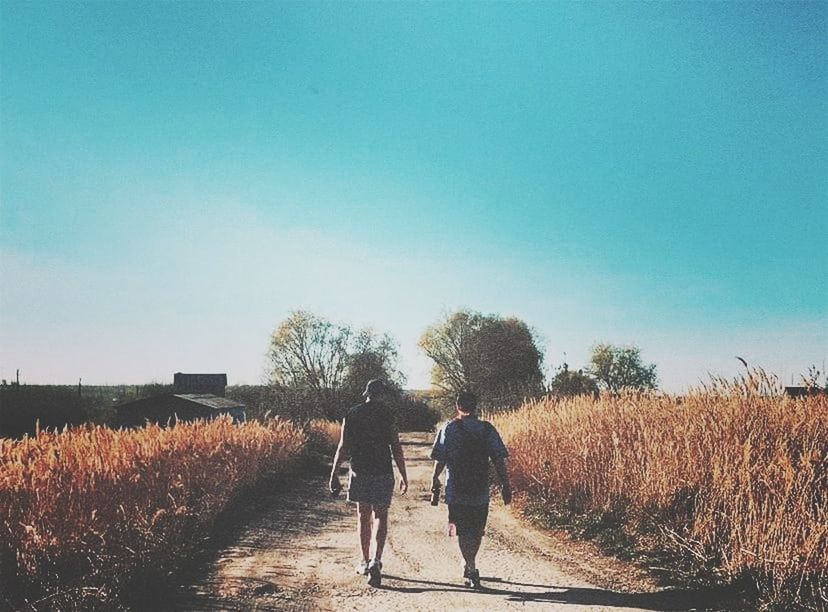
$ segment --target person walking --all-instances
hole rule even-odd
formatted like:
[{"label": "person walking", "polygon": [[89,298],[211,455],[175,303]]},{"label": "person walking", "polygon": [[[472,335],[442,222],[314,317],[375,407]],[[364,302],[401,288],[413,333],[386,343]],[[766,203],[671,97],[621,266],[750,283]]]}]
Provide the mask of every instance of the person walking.
[{"label": "person walking", "polygon": [[342,422],[339,443],[334,457],[329,483],[330,492],[337,494],[341,489],[338,473],[341,464],[346,458],[350,458],[348,501],[356,503],[357,529],[362,559],[356,568],[357,574],[368,575],[368,584],[377,587],[381,585],[382,573],[382,555],[388,531],[388,513],[395,482],[392,464],[392,456],[400,473],[400,493],[405,494],[408,488],[405,460],[393,416],[385,401],[388,395],[388,388],[382,380],[374,379],[369,381],[363,394],[365,401],[349,409]]},{"label": "person walking", "polygon": [[480,573],[476,566],[476,557],[481,546],[489,511],[489,460],[491,459],[502,487],[502,497],[505,504],[511,503],[512,493],[505,461],[508,453],[499,433],[491,423],[477,418],[477,397],[469,391],[458,393],[456,400],[456,417],[441,428],[436,437],[430,456],[435,460],[432,477],[432,492],[439,496],[441,474],[447,466],[448,472],[445,493],[445,500],[448,506],[449,536],[456,535],[463,561],[464,586],[481,589]]}]

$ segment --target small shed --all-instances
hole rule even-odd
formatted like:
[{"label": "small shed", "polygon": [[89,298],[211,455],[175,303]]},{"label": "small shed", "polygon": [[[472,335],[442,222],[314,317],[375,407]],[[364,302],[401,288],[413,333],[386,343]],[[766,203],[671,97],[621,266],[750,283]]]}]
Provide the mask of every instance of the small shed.
[{"label": "small shed", "polygon": [[803,397],[819,395],[828,394],[828,389],[817,387],[795,386],[785,386],[785,395],[792,397]]},{"label": "small shed", "polygon": [[211,419],[226,415],[231,416],[236,423],[246,421],[246,406],[239,402],[211,394],[165,394],[127,402],[116,407],[116,425],[126,427],[139,427],[148,422],[164,425],[203,419]]}]

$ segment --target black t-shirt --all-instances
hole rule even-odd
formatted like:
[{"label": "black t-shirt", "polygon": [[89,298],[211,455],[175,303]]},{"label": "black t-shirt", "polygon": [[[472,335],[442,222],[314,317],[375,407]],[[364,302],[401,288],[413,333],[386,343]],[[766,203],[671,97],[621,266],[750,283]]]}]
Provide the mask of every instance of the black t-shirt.
[{"label": "black t-shirt", "polygon": [[371,401],[354,406],[348,411],[344,419],[345,435],[345,446],[350,456],[351,469],[358,474],[387,474],[393,472],[390,445],[393,441],[394,435],[393,417],[388,407],[378,401]]}]

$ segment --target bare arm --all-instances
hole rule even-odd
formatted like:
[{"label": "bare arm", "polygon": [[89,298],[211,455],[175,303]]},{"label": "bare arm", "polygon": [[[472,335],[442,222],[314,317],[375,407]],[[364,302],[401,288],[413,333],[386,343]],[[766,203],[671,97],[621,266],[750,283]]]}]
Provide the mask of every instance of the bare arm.
[{"label": "bare arm", "polygon": [[341,488],[338,475],[339,469],[347,454],[347,449],[345,446],[345,420],[343,419],[340,435],[340,440],[334,456],[331,473],[329,481],[329,488],[331,492],[338,492]]},{"label": "bare arm", "polygon": [[506,505],[510,504],[512,496],[511,487],[507,468],[505,458],[501,458],[499,459],[493,459],[493,462],[497,475],[502,487],[502,494],[503,500]]},{"label": "bare arm", "polygon": [[408,481],[404,456],[398,433],[395,433],[391,446],[392,455],[401,476],[400,489],[401,493],[406,494],[408,486]]},{"label": "bare arm", "polygon": [[439,478],[444,469],[446,464],[440,461],[435,461],[433,468],[432,479],[432,489],[439,489],[441,486]]}]

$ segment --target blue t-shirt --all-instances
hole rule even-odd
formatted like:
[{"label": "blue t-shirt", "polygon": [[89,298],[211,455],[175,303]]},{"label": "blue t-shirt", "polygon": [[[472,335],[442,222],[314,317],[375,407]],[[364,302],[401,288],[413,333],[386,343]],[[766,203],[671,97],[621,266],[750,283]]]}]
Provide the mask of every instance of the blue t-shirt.
[{"label": "blue t-shirt", "polygon": [[[454,419],[445,424],[437,434],[431,453],[431,458],[437,461],[446,463],[447,469],[446,494],[446,503],[451,504],[476,505],[487,505],[489,501],[489,489],[488,484],[473,494],[462,494],[456,491],[452,479],[452,471],[453,467],[448,458],[454,454],[448,451],[456,449],[458,420]],[[490,459],[502,459],[508,456],[508,452],[498,432],[492,425],[478,419],[474,416],[462,418],[462,427],[473,434],[485,439],[487,452]]]}]

